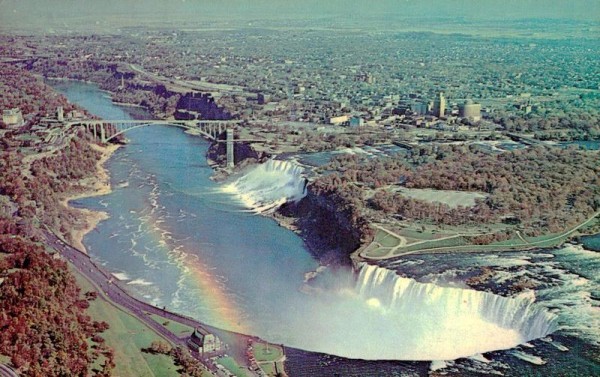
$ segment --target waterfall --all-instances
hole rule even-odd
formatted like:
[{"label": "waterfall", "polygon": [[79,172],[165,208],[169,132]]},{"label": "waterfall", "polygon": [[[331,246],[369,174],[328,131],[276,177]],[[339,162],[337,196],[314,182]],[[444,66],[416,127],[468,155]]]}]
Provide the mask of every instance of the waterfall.
[{"label": "waterfall", "polygon": [[[482,340],[487,337],[497,337],[498,342],[490,344],[487,348],[506,349],[528,341],[546,336],[557,329],[557,316],[536,304],[532,295],[524,294],[513,297],[504,297],[490,293],[467,289],[439,286],[429,283],[420,283],[412,279],[400,277],[393,271],[361,262],[355,287],[358,295],[367,305],[391,314],[404,313],[420,313],[420,322],[434,322],[432,323],[414,323],[414,326],[421,326],[422,330],[416,332],[426,337],[426,332],[453,332],[453,327],[461,324],[465,325]],[[469,350],[461,351],[462,344],[439,344],[440,349],[456,350],[459,356],[469,356]],[[437,335],[443,341],[449,341],[453,337],[461,343],[474,340],[452,334]],[[439,358],[446,359],[442,351]],[[494,349],[483,349],[482,351],[490,351]]]},{"label": "waterfall", "polygon": [[255,166],[249,171],[233,182],[223,187],[223,191],[234,194],[248,208],[257,213],[267,213],[275,210],[286,202],[296,202],[303,198],[306,194],[306,179],[302,176],[304,169],[300,166],[289,161],[271,160],[265,163]]}]

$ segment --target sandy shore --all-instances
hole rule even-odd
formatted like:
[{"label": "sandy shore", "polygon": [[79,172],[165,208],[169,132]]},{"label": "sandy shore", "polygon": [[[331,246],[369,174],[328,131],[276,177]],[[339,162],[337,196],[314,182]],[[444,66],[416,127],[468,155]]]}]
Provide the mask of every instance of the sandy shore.
[{"label": "sandy shore", "polygon": [[113,144],[103,147],[91,143],[92,148],[102,153],[101,157],[96,164],[96,174],[94,177],[85,179],[80,182],[86,189],[82,192],[67,196],[61,200],[61,204],[66,208],[77,211],[81,222],[69,232],[68,236],[73,246],[82,251],[88,253],[82,241],[85,235],[94,229],[101,221],[105,220],[109,217],[106,212],[94,211],[87,209],[76,208],[69,206],[69,201],[88,197],[105,195],[111,193],[110,178],[108,173],[103,165],[120,146]]}]

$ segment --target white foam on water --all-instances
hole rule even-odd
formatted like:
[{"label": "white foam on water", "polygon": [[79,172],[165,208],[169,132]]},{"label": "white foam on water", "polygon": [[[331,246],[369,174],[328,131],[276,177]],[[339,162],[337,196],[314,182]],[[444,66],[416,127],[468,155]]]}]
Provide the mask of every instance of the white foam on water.
[{"label": "white foam on water", "polygon": [[134,285],[147,286],[154,285],[154,283],[152,282],[147,281],[141,278],[130,281],[130,282],[126,283],[129,285]]},{"label": "white foam on water", "polygon": [[520,351],[515,350],[510,352],[512,355],[520,359],[528,362],[535,365],[542,365],[546,364],[546,361],[541,358],[541,357],[533,355]]},{"label": "white foam on water", "polygon": [[447,363],[445,361],[441,360],[434,360],[433,362],[432,360],[430,367],[430,371],[435,371],[443,369],[447,367]]},{"label": "white foam on water", "polygon": [[130,277],[125,273],[120,273],[116,272],[118,273],[112,273],[112,275],[116,278],[121,281],[128,280],[130,280]]},{"label": "white foam on water", "polygon": [[254,166],[242,176],[234,181],[222,187],[221,191],[235,196],[242,204],[242,205],[256,213],[271,213],[286,202],[296,202],[303,198],[306,194],[306,181],[302,174],[304,170],[301,166],[297,165],[290,161],[268,160],[266,163]]},{"label": "white foam on water", "polygon": [[478,354],[476,354],[470,357],[470,359],[487,364],[490,363],[492,362],[490,361],[492,360],[488,359],[480,353]]}]

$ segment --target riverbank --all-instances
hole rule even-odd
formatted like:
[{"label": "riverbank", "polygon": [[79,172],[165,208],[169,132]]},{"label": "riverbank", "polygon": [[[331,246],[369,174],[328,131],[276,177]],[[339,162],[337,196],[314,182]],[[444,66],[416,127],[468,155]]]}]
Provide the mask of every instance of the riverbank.
[{"label": "riverbank", "polygon": [[88,197],[107,195],[112,191],[110,183],[110,177],[104,165],[112,155],[120,146],[116,144],[110,144],[104,147],[94,144],[89,144],[93,149],[101,153],[101,155],[96,164],[95,169],[95,173],[90,177],[79,182],[84,190],[68,195],[61,200],[61,203],[64,207],[77,212],[81,221],[79,227],[71,229],[67,235],[65,235],[76,248],[86,253],[88,253],[83,243],[83,239],[85,235],[94,230],[99,223],[109,217],[106,212],[94,211],[88,209],[72,207],[69,202],[75,200]]},{"label": "riverbank", "polygon": [[[141,108],[145,110],[150,111],[142,105],[136,104],[125,102],[121,102],[115,101],[111,99],[111,101],[114,105],[124,107],[128,107]],[[115,94],[109,91],[105,91],[112,95]]]}]

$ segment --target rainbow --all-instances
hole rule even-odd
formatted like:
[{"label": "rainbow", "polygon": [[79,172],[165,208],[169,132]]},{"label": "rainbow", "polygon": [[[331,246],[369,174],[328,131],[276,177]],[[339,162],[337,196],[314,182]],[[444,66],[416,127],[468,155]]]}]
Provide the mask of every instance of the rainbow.
[{"label": "rainbow", "polygon": [[[190,257],[188,253],[184,253],[183,259],[188,270],[193,277],[192,280],[203,294],[202,299],[210,309],[216,313],[214,318],[210,322],[218,324],[228,330],[244,333],[250,333],[247,322],[237,306],[227,293],[226,289],[219,282],[206,266],[198,260]],[[200,321],[209,322],[203,318],[199,318]]]},{"label": "rainbow", "polygon": [[148,216],[140,219],[146,223],[151,235],[166,253],[170,254],[184,275],[182,278],[190,277],[189,281],[193,284],[194,291],[200,292],[198,299],[205,305],[209,312],[214,313],[210,318],[194,318],[200,321],[232,331],[243,333],[250,333],[246,319],[242,312],[233,299],[233,295],[229,293],[227,289],[211,271],[210,267],[201,261],[196,254],[186,251],[186,245],[174,246],[170,232],[162,227],[164,221],[156,217],[156,211],[160,209],[156,200],[151,194],[150,202],[152,207]]}]

